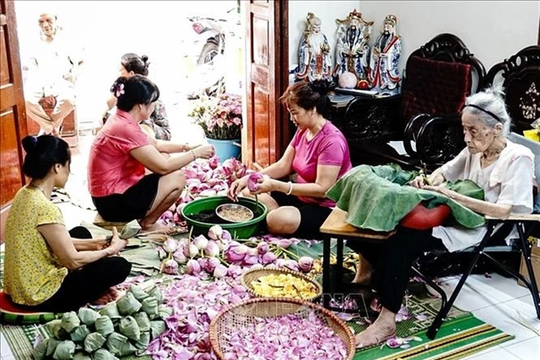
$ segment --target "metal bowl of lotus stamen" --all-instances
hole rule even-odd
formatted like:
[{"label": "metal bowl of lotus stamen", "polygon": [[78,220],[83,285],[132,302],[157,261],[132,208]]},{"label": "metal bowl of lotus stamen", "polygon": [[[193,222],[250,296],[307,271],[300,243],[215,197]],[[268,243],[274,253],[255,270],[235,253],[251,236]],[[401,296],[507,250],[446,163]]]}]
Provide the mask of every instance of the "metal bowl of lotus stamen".
[{"label": "metal bowl of lotus stamen", "polygon": [[252,220],[254,216],[252,210],[245,206],[240,204],[234,203],[224,203],[226,204],[219,205],[216,209],[216,215],[223,220],[234,223],[240,223]]}]

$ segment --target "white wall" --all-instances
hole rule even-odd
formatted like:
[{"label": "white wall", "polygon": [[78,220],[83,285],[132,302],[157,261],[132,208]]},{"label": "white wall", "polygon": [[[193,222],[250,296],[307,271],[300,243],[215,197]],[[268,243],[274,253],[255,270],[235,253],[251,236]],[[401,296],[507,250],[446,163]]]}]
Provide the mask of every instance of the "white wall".
[{"label": "white wall", "polygon": [[403,68],[410,53],[440,33],[451,33],[459,37],[476,57],[482,61],[487,71],[494,64],[507,58],[523,48],[537,43],[540,9],[540,1],[371,1],[343,1],[337,2],[291,0],[289,7],[289,64],[297,64],[297,49],[301,34],[304,28],[307,11],[312,12],[322,20],[322,31],[328,36],[331,47],[335,46],[336,18],[343,18],[355,8],[363,14],[364,21],[375,21],[370,45],[374,42],[382,28],[382,21],[387,14],[394,14],[398,17],[397,32],[403,37],[403,49],[400,67]]}]

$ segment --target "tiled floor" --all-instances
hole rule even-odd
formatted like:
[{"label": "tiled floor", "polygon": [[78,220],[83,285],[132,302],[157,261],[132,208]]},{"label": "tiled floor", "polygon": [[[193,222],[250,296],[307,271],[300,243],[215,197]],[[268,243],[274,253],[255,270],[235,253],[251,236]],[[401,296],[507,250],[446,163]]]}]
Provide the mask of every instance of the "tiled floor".
[{"label": "tiled floor", "polygon": [[[535,310],[532,304],[532,298],[527,289],[518,285],[514,279],[506,278],[494,273],[490,279],[482,275],[474,275],[469,278],[456,301],[455,305],[464,310],[470,311],[477,317],[514,336],[515,339],[483,351],[466,359],[473,360],[540,360],[540,320],[536,318]],[[74,153],[71,175],[66,188],[72,197],[76,194],[86,194],[86,165],[88,150],[92,140],[92,136],[82,136],[79,142],[79,146]],[[66,226],[70,228],[80,224],[83,220],[92,221],[96,213],[68,203],[58,204],[65,216]],[[185,121],[171,122],[173,129],[173,138],[180,142],[199,143],[204,140],[199,132]],[[11,350],[0,332],[0,360],[14,360]],[[537,333],[522,325],[516,320],[520,315]],[[454,277],[445,280],[450,289],[457,284],[458,279]],[[88,198],[81,197],[79,203],[89,202]]]}]

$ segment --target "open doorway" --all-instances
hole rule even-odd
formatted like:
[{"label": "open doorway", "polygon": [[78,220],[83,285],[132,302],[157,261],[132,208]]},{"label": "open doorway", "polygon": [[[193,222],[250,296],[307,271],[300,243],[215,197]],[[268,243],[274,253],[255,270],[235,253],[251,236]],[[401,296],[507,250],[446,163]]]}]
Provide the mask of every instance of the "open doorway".
[{"label": "open doorway", "polygon": [[[192,126],[188,117],[190,94],[196,94],[223,76],[227,92],[240,93],[244,76],[243,55],[241,51],[244,39],[239,8],[240,2],[236,0],[219,1],[185,1],[175,2],[165,1],[139,2],[109,1],[105,2],[85,1],[70,2],[58,1],[19,1],[15,3],[22,66],[36,41],[40,40],[39,15],[48,12],[57,15],[59,24],[74,46],[83,49],[84,62],[76,86],[76,102],[79,131],[83,135],[101,120],[103,108],[111,85],[118,75],[120,57],[127,52],[149,56],[149,77],[160,87],[162,100],[166,107],[174,140],[194,142],[202,139],[200,130]],[[211,65],[204,61],[200,62],[201,54],[213,43],[210,38],[225,40],[212,48]],[[193,21],[200,21],[211,28],[197,33]],[[213,19],[218,26],[213,29]]]}]

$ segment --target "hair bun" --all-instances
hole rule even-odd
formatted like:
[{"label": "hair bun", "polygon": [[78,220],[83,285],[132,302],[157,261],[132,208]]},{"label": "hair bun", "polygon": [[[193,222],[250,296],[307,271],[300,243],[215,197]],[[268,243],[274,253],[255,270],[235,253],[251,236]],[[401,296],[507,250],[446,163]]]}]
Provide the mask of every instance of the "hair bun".
[{"label": "hair bun", "polygon": [[148,61],[149,57],[146,55],[142,55],[141,58],[142,61],[146,63]]},{"label": "hair bun", "polygon": [[311,83],[310,84],[310,88],[311,86],[312,90],[318,93],[322,96],[328,95],[327,94],[329,89],[329,83],[323,80],[316,80]]},{"label": "hair bun", "polygon": [[26,136],[26,137],[22,139],[22,144],[24,149],[26,153],[31,153],[35,151],[37,149],[38,139],[36,136]]}]

